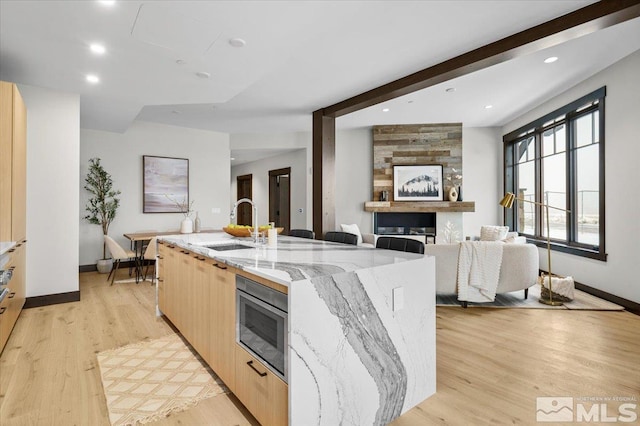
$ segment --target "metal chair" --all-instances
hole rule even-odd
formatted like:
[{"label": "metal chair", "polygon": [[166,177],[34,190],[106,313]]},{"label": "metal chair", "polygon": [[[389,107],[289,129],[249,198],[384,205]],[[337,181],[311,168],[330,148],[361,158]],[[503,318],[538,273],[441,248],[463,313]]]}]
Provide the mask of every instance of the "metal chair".
[{"label": "metal chair", "polygon": [[413,239],[396,237],[379,237],[376,242],[376,248],[386,249],[400,251],[424,254],[424,243]]},{"label": "metal chair", "polygon": [[346,244],[357,245],[358,240],[357,235],[349,233],[336,231],[330,231],[325,234],[324,240],[327,241],[341,243]]},{"label": "metal chair", "polygon": [[315,234],[313,231],[305,229],[291,229],[289,233],[289,236],[298,237],[302,238],[313,239],[315,238]]},{"label": "metal chair", "polygon": [[117,242],[107,235],[105,235],[104,238],[106,244],[115,262],[114,267],[107,278],[107,281],[112,276],[110,285],[113,285],[121,260],[133,260],[135,265],[136,271],[136,282],[138,282],[139,273],[138,258],[135,252],[131,250],[127,250],[120,246]]},{"label": "metal chair", "polygon": [[147,263],[143,278],[143,281],[146,281],[148,270],[150,265],[153,264],[153,273],[151,282],[152,286],[155,282],[156,261],[157,249],[157,237],[153,237],[149,242],[144,252],[140,266],[142,269],[142,262],[148,261]]}]

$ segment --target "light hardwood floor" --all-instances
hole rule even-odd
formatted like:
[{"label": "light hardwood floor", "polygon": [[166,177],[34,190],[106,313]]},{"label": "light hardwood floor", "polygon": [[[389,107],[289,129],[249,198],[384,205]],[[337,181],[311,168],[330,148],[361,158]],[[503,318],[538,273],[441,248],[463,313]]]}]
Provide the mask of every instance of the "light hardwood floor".
[{"label": "light hardwood floor", "polygon": [[[422,425],[443,425],[536,424],[536,396],[602,397],[615,396],[640,398],[640,317],[627,312],[561,311],[518,309],[448,308],[437,309],[437,393],[391,424],[395,426]],[[80,275],[81,302],[71,303],[24,310],[0,359],[0,425],[109,425],[95,353],[146,339],[152,339],[173,332],[168,324],[154,315],[155,291],[149,283],[117,283],[109,287],[104,275],[84,273]],[[185,412],[173,415],[155,424],[170,425],[256,425],[255,421],[233,396],[221,395],[207,400]],[[609,402],[610,413],[618,406]]]}]

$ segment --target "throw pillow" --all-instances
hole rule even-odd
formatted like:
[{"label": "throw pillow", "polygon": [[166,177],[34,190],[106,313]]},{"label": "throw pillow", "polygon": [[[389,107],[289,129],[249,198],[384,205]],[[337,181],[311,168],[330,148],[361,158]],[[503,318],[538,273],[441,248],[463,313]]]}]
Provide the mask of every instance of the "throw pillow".
[{"label": "throw pillow", "polygon": [[361,233],[357,224],[341,224],[341,228],[342,232],[345,232],[353,234],[357,236],[357,244],[360,245],[362,244],[363,240]]},{"label": "throw pillow", "polygon": [[526,237],[519,236],[517,232],[508,232],[504,240],[502,240],[506,243],[523,244],[527,243],[526,242]]},{"label": "throw pillow", "polygon": [[505,239],[509,230],[509,226],[481,226],[480,241],[499,241]]}]

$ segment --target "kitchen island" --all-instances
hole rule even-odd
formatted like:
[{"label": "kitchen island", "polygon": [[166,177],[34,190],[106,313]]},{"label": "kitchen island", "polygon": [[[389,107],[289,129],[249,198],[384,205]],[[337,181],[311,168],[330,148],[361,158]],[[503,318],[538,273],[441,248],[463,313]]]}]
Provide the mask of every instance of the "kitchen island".
[{"label": "kitchen island", "polygon": [[[319,425],[385,425],[433,394],[435,390],[435,262],[430,256],[280,236],[276,247],[255,244],[248,238],[235,238],[222,233],[167,236],[159,239],[158,308],[180,331],[243,403],[262,424]],[[288,295],[287,342],[285,349],[286,375],[273,374],[273,368],[236,343],[236,276],[244,277]]]}]

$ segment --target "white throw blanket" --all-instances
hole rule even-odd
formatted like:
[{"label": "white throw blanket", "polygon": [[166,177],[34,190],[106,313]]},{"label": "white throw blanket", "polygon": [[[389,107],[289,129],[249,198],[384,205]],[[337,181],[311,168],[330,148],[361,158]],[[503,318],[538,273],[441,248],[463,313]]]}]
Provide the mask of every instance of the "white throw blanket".
[{"label": "white throw blanket", "polygon": [[457,280],[458,286],[458,300],[463,301],[482,303],[483,302],[494,301],[500,273],[504,243],[500,241],[466,241],[460,243]]}]

